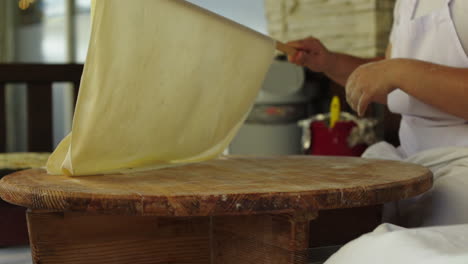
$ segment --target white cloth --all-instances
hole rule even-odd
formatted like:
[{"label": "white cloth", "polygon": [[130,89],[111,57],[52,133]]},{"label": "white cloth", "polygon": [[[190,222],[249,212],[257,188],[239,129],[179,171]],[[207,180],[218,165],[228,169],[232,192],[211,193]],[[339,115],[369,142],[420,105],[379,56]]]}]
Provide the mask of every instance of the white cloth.
[{"label": "white cloth", "polygon": [[432,189],[428,192],[417,197],[395,203],[385,204],[384,211],[384,222],[389,222],[409,227],[441,225],[462,224],[468,223],[468,148],[458,147],[451,147],[434,149],[425,151],[406,158],[405,159],[400,149],[396,149],[388,143],[382,142],[370,147],[363,155],[364,158],[398,160],[418,164],[428,168],[434,173],[434,184]]},{"label": "white cloth", "polygon": [[[395,22],[391,39],[392,43],[392,58],[405,58],[421,60],[448,66],[464,68],[468,68],[468,59],[462,46],[453,22],[451,14],[451,0],[445,0],[445,4],[442,8],[422,17],[413,17],[420,0],[402,0],[396,12]],[[468,124],[466,120],[448,114],[422,102],[398,89],[391,93],[388,98],[389,109],[393,112],[402,114],[402,120],[399,134],[403,152],[408,156],[430,149],[451,146],[468,146]],[[464,27],[468,28],[468,24]]]},{"label": "white cloth", "polygon": [[363,236],[347,244],[329,259],[325,264],[468,264],[468,225],[460,225],[440,227],[406,229],[388,224],[384,224],[379,227],[373,232]]}]

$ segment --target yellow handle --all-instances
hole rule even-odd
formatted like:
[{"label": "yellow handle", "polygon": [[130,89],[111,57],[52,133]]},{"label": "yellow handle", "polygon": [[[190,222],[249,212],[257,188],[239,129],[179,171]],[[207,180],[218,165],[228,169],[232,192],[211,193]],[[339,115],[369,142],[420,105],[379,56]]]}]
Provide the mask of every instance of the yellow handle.
[{"label": "yellow handle", "polygon": [[37,0],[20,0],[19,3],[19,7],[23,10],[27,9],[30,5],[36,1]]},{"label": "yellow handle", "polygon": [[330,107],[330,128],[333,128],[339,120],[340,118],[341,107],[340,104],[340,100],[338,96],[334,96],[332,99]]}]

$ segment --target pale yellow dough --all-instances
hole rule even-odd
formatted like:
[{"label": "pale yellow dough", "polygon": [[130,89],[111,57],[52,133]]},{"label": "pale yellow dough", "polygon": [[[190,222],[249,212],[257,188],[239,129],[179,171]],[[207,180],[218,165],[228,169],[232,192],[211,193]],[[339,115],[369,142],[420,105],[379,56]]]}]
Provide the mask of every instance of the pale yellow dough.
[{"label": "pale yellow dough", "polygon": [[100,0],[94,2],[92,35],[73,123],[72,133],[64,139],[48,161],[47,168],[50,174],[89,175],[146,170],[207,160],[219,156],[228,145],[240,127],[253,103],[273,58],[274,50],[274,40],[210,13],[181,0]]}]

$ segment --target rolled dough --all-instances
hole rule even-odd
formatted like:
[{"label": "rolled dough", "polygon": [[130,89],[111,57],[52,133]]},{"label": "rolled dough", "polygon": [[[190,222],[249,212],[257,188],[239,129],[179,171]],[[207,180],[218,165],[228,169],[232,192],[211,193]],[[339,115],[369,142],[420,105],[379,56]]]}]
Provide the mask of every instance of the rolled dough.
[{"label": "rolled dough", "polygon": [[89,175],[148,170],[211,159],[222,153],[238,131],[257,95],[274,55],[274,41],[270,38],[181,0],[100,0],[94,2],[92,34],[71,132],[59,145],[48,161],[47,169],[50,174]]}]

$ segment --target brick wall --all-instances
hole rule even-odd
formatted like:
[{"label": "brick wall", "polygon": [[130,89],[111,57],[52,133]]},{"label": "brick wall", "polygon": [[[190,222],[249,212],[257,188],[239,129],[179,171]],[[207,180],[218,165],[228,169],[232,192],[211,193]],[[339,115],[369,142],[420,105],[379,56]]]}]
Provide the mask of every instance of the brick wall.
[{"label": "brick wall", "polygon": [[384,54],[388,42],[388,38],[392,23],[394,0],[265,0],[266,14],[268,22],[268,28],[270,35],[279,40],[286,41],[304,38],[309,36],[313,36],[321,39],[330,50],[347,53],[359,56],[370,57]]}]

